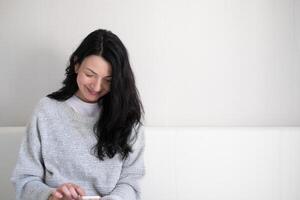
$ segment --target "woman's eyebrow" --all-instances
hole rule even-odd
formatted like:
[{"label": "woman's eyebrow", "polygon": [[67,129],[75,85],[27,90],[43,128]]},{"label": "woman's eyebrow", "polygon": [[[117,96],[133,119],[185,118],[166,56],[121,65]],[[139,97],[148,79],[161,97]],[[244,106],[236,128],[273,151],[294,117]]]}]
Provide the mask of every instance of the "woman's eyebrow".
[{"label": "woman's eyebrow", "polygon": [[85,68],[90,71],[94,74],[97,75],[97,73],[92,70],[88,68]]},{"label": "woman's eyebrow", "polygon": [[[88,70],[92,72],[93,74],[98,75],[98,74],[89,68],[85,68]],[[108,76],[104,76],[107,78],[113,77],[110,75]]]}]

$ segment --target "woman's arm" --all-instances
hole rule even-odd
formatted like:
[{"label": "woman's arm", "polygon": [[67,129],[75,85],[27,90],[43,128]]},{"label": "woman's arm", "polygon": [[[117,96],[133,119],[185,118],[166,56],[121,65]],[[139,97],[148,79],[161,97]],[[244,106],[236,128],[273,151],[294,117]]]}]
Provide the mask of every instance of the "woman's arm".
[{"label": "woman's arm", "polygon": [[53,190],[53,189],[43,183],[44,173],[44,165],[41,154],[41,145],[39,129],[38,116],[38,108],[37,106],[31,120],[28,124],[26,130],[26,134],[22,141],[17,162],[11,178],[12,183],[15,187],[17,200],[47,200]]},{"label": "woman's arm", "polygon": [[124,162],[120,177],[116,186],[112,192],[108,195],[101,198],[101,200],[140,200],[140,195],[141,191],[140,186],[140,182],[145,173],[144,158],[145,141],[144,130],[142,126],[139,130],[137,139],[133,146],[133,152],[129,154],[127,158]]}]

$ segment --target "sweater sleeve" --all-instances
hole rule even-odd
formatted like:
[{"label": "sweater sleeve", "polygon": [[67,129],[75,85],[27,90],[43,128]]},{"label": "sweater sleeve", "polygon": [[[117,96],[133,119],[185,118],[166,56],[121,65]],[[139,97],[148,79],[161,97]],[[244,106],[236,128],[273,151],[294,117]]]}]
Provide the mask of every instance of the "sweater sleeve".
[{"label": "sweater sleeve", "polygon": [[101,200],[141,200],[141,193],[140,182],[144,175],[145,174],[144,157],[143,158],[144,153],[145,143],[144,128],[140,127],[137,138],[133,146],[133,152],[129,154],[129,156],[124,161],[120,177],[116,186],[112,192],[108,195],[101,198]]},{"label": "sweater sleeve", "polygon": [[37,114],[37,107],[31,120],[27,125],[26,130],[26,134],[23,138],[20,148],[19,154],[15,168],[12,175],[11,180],[15,188],[17,200],[47,200],[54,188],[51,188],[44,183],[43,184],[44,174],[44,166],[41,154],[41,143],[39,130],[39,126]]}]

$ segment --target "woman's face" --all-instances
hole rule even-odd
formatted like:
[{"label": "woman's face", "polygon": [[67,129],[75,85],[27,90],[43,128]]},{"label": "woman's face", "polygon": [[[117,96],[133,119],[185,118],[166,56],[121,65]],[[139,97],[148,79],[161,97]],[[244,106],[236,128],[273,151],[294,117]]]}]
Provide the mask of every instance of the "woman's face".
[{"label": "woman's face", "polygon": [[112,68],[110,64],[103,58],[100,56],[92,55],[85,58],[79,66],[79,64],[75,65],[75,71],[77,74],[77,82],[79,89],[76,93],[77,97],[86,102],[91,103],[97,102],[99,98],[103,97],[105,95],[110,91],[110,87],[112,76]]}]

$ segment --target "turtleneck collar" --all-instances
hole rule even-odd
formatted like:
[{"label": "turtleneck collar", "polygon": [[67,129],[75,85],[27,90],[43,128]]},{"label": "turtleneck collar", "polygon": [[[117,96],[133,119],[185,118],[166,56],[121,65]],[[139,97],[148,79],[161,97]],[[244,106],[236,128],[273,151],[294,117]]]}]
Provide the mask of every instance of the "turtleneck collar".
[{"label": "turtleneck collar", "polygon": [[89,103],[82,100],[74,94],[72,97],[66,100],[66,103],[71,107],[78,113],[85,116],[92,117],[96,116],[100,111],[100,108],[97,102],[93,103]]}]

